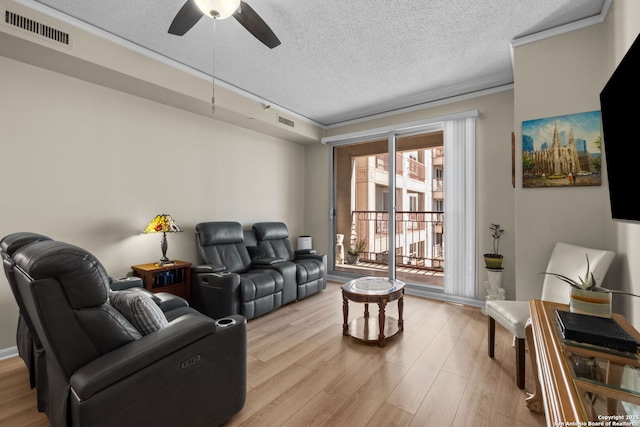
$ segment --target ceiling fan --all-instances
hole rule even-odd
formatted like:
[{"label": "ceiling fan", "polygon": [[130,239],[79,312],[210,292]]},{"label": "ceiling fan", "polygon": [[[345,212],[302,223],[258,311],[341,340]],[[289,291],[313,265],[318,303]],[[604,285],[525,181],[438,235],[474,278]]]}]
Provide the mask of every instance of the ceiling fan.
[{"label": "ceiling fan", "polygon": [[281,44],[279,39],[261,17],[246,3],[240,0],[187,0],[175,17],[171,24],[168,32],[175,35],[182,36],[194,26],[204,14],[214,19],[225,19],[232,15],[240,24],[259,40],[268,47],[272,49]]}]

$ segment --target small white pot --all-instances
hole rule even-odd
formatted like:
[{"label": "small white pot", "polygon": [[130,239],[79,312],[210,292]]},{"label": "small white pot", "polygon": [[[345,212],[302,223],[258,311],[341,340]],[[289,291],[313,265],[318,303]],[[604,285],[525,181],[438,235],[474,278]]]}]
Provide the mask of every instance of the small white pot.
[{"label": "small white pot", "polygon": [[586,314],[603,317],[611,317],[611,306],[612,294],[608,292],[598,292],[571,287],[570,294],[570,312]]}]

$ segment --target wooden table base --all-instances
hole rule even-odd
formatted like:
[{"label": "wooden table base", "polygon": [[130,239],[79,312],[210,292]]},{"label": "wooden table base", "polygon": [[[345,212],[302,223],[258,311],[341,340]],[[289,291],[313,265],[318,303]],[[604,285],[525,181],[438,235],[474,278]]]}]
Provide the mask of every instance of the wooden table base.
[{"label": "wooden table base", "polygon": [[[385,347],[386,339],[392,337],[404,330],[403,317],[403,302],[404,288],[403,288],[388,294],[376,295],[354,294],[343,290],[343,315],[344,319],[343,328],[343,335],[348,335],[365,342],[377,342],[380,347]],[[349,300],[356,302],[365,302],[365,307],[364,316],[356,319],[349,323],[348,319],[349,313],[349,308],[348,304]],[[394,300],[398,300],[398,319],[386,316],[385,312],[387,303]],[[379,308],[379,314],[377,319],[369,316],[369,303],[377,303]]]}]

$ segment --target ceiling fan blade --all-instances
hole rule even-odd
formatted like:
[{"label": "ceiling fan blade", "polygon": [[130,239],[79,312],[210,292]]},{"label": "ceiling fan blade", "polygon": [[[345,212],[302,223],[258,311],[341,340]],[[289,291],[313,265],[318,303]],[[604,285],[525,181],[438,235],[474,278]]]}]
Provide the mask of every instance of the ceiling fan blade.
[{"label": "ceiling fan blade", "polygon": [[241,7],[233,15],[237,21],[259,40],[268,47],[273,49],[282,43],[265,22],[248,4],[241,0]]},{"label": "ceiling fan blade", "polygon": [[168,31],[171,34],[181,36],[185,34],[189,30],[204,16],[193,0],[187,0],[186,2],[179,11],[172,22]]}]

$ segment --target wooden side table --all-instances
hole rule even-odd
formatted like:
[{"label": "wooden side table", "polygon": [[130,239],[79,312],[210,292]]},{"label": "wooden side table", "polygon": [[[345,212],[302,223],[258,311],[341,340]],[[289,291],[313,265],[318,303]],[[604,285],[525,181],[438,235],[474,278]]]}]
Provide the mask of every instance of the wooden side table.
[{"label": "wooden side table", "polygon": [[[390,280],[385,278],[369,277],[363,277],[347,282],[342,286],[343,308],[343,335],[348,335],[365,342],[377,342],[380,347],[384,347],[387,339],[392,337],[404,330],[403,310],[404,282],[397,280]],[[349,311],[348,300],[365,304],[364,317],[358,318],[349,323]],[[398,316],[397,320],[386,315],[386,304],[398,300]],[[377,320],[369,316],[369,303],[378,304],[379,312]]]},{"label": "wooden side table", "polygon": [[169,264],[160,266],[155,263],[136,265],[132,266],[133,274],[142,279],[144,287],[153,292],[168,292],[181,297],[189,301],[190,299],[191,269],[192,263],[176,260]]}]

